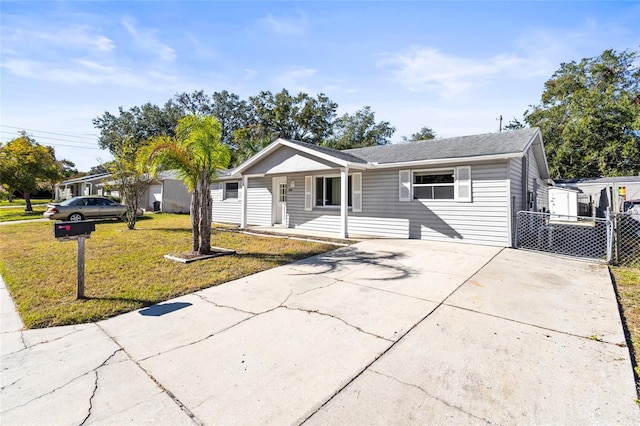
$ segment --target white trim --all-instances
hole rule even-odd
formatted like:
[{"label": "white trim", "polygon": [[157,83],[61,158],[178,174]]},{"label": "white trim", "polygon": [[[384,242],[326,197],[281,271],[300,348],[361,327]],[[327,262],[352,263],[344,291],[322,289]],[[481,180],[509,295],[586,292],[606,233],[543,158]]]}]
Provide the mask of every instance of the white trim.
[{"label": "white trim", "polygon": [[245,175],[242,180],[242,184],[243,188],[241,200],[241,225],[240,223],[241,230],[247,228],[247,209],[248,187],[248,183],[249,177]]},{"label": "white trim", "polygon": [[[399,202],[410,202],[412,199],[412,186],[411,188],[412,180],[412,174],[411,170],[399,170]],[[405,196],[403,196],[403,192],[405,192]]]},{"label": "white trim", "polygon": [[348,181],[349,169],[346,165],[341,171],[340,181],[341,187],[341,200],[340,204],[341,224],[341,238],[348,238],[348,202],[349,198],[348,189]]},{"label": "white trim", "polygon": [[304,204],[304,211],[312,211],[314,202],[314,193],[313,188],[314,176],[305,176],[305,181]]},{"label": "white trim", "polygon": [[362,212],[362,204],[363,200],[362,193],[362,172],[356,172],[351,174],[352,180],[352,192],[351,196],[352,200],[352,212]]}]

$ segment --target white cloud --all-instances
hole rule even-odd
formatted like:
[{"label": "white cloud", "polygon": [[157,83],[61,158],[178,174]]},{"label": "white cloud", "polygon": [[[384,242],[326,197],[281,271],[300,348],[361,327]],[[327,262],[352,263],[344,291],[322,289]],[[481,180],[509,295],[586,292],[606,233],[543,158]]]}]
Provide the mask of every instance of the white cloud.
[{"label": "white cloud", "polygon": [[489,80],[503,73],[510,73],[515,70],[523,68],[528,62],[525,58],[511,55],[499,55],[485,59],[476,59],[444,54],[440,50],[433,48],[412,48],[406,52],[393,55],[387,55],[378,65],[383,66],[388,66],[395,69],[395,80],[408,90],[413,92],[432,91],[438,92],[443,98],[449,98],[469,91],[485,84]]},{"label": "white cloud", "polygon": [[274,78],[274,82],[282,88],[286,88],[290,92],[308,92],[310,91],[309,87],[315,86],[308,81],[317,74],[317,70],[303,67],[295,67],[279,74]]},{"label": "white cloud", "polygon": [[259,20],[263,27],[277,34],[284,35],[300,35],[304,33],[308,26],[308,22],[305,16],[302,13],[295,17],[277,17],[270,14]]},{"label": "white cloud", "polygon": [[138,47],[153,55],[159,56],[162,60],[170,62],[175,60],[177,56],[176,51],[168,45],[161,42],[157,36],[157,30],[144,28],[139,30],[130,19],[123,19],[122,24],[127,31],[133,38],[133,43]]}]

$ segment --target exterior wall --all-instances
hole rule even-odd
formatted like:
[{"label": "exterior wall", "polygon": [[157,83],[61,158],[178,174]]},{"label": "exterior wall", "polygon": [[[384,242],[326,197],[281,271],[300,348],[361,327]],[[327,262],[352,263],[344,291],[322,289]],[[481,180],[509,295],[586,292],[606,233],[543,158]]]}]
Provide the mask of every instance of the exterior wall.
[{"label": "exterior wall", "polygon": [[540,176],[539,169],[539,165],[534,154],[533,149],[529,149],[528,154],[527,153],[529,164],[528,187],[529,191],[534,189],[534,181],[537,181],[536,202],[537,211],[541,211],[544,207],[548,212],[549,206],[548,186],[545,181]]},{"label": "exterior wall", "polygon": [[[272,199],[271,195],[272,187],[272,181],[271,177],[264,177],[262,178],[249,178],[249,188],[247,194],[247,225],[253,225],[268,226],[272,225]],[[241,198],[241,193],[245,188],[240,189],[238,199],[228,200],[223,200],[223,188],[224,182],[218,182],[211,185],[212,203],[212,220],[216,222],[239,224],[241,223],[241,211],[242,207]]]},{"label": "exterior wall", "polygon": [[[509,217],[507,197],[507,162],[502,163],[476,164],[471,167],[472,187],[472,202],[461,202],[445,200],[400,202],[398,169],[362,172],[362,186],[363,204],[361,213],[349,213],[349,233],[353,235],[369,235],[398,238],[418,238],[443,241],[457,240],[462,242],[503,246],[509,246]],[[315,208],[311,211],[304,211],[304,174],[290,175],[288,179],[296,181],[295,188],[288,193],[287,211],[289,218],[288,227],[321,231],[340,232],[340,212],[338,208]]]},{"label": "exterior wall", "polygon": [[223,192],[224,182],[217,182],[211,185],[212,205],[212,220],[215,222],[229,223],[236,224],[240,224],[241,220],[241,198],[230,200],[223,200]]},{"label": "exterior wall", "polygon": [[598,217],[605,217],[607,209],[616,210],[620,208],[621,199],[618,195],[619,187],[625,187],[627,192],[626,200],[640,199],[640,176],[638,180],[634,182],[626,179],[619,182],[585,182],[563,185],[567,187],[579,190],[585,195],[590,197],[595,210],[594,214]]},{"label": "exterior wall", "polygon": [[173,179],[165,179],[163,182],[161,207],[161,211],[169,213],[190,213],[191,194],[182,181]]}]

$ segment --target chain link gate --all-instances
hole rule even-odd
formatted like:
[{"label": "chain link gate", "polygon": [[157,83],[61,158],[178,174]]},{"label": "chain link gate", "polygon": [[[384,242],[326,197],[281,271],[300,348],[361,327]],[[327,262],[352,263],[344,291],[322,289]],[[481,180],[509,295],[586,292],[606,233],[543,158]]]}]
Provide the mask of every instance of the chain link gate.
[{"label": "chain link gate", "polygon": [[609,262],[612,258],[613,234],[613,223],[610,219],[559,215],[555,214],[520,211],[517,215],[515,241],[515,248],[534,250],[579,258],[595,259]]},{"label": "chain link gate", "polygon": [[640,214],[631,212],[625,213],[616,213],[611,216],[615,225],[614,264],[619,265],[640,268]]}]

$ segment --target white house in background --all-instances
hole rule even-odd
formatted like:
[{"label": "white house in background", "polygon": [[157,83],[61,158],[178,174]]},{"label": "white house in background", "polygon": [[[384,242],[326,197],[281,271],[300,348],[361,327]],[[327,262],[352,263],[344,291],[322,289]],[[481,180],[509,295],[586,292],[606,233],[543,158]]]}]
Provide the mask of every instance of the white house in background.
[{"label": "white house in background", "polygon": [[75,196],[90,195],[96,195],[100,194],[99,185],[110,178],[110,174],[106,173],[89,175],[83,177],[66,180],[55,186],[55,200],[63,200],[71,198]]},{"label": "white house in background", "polygon": [[503,246],[512,246],[515,214],[520,210],[548,210],[548,188],[551,182],[541,132],[536,128],[499,133],[458,137],[346,150],[340,151],[291,140],[278,139],[212,185],[213,221],[239,224],[243,228],[251,225],[280,227],[329,232],[337,236],[362,235],[398,238],[410,238]]},{"label": "white house in background", "polygon": [[[174,171],[163,171],[149,185],[142,197],[140,207],[147,211],[160,211],[170,213],[189,213],[191,196],[183,182],[179,179]],[[116,184],[111,179],[111,174],[102,174],[98,175],[92,175],[65,181],[56,186],[56,198],[61,200],[80,195],[95,195],[120,197],[119,191],[112,189]]]}]

